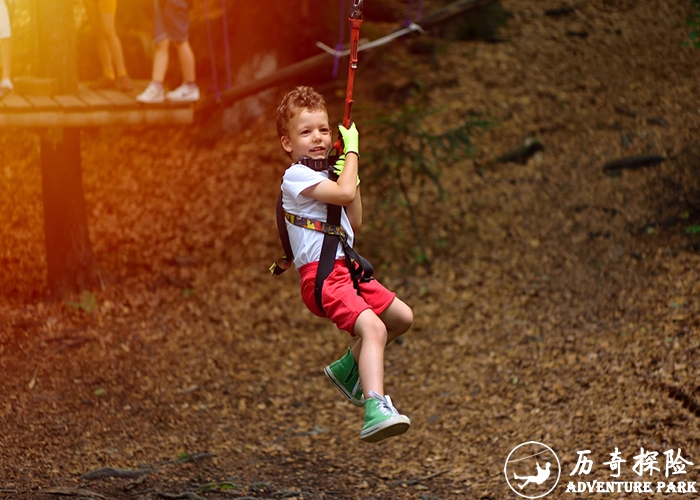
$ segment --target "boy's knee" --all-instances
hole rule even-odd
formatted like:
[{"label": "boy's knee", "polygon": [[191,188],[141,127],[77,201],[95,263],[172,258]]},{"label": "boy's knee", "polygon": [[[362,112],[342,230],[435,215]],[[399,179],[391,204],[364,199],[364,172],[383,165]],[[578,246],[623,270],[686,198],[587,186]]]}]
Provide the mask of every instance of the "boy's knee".
[{"label": "boy's knee", "polygon": [[387,328],[380,318],[370,310],[362,312],[358,318],[355,325],[355,333],[363,339],[363,342],[370,342],[385,343],[387,338]]},{"label": "boy's knee", "polygon": [[409,330],[413,323],[414,318],[412,310],[409,306],[404,303],[400,303],[400,307],[393,311],[395,314],[393,321],[392,329],[396,331],[397,336],[402,334]]},{"label": "boy's knee", "polygon": [[413,312],[411,308],[407,306],[406,311],[403,318],[403,321],[405,328],[404,332],[411,328],[412,325],[414,320]]}]

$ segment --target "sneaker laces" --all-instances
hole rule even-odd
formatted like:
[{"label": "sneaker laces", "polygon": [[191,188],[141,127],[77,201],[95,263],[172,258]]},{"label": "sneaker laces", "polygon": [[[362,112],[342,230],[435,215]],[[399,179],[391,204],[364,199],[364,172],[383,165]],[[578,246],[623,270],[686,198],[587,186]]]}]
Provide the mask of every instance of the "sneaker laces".
[{"label": "sneaker laces", "polygon": [[382,396],[375,392],[370,390],[369,392],[369,396],[377,401],[377,409],[385,415],[389,416],[396,415],[400,415],[399,413],[393,405],[390,396],[386,395]]}]

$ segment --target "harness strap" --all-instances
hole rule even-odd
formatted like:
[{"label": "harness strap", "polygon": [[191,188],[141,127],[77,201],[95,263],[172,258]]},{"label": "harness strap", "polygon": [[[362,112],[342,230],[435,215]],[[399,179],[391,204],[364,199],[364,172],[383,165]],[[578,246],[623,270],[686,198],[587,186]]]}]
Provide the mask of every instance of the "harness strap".
[{"label": "harness strap", "polygon": [[[284,212],[284,216],[287,221],[296,226],[325,233],[315,285],[315,297],[318,307],[323,311],[321,304],[323,283],[333,269],[338,240],[342,245],[345,252],[347,265],[350,272],[354,288],[360,295],[359,283],[371,281],[373,273],[373,267],[368,261],[357,253],[347,242],[347,234],[341,226]],[[329,211],[329,220],[332,215],[330,206]],[[328,249],[324,256],[324,248]],[[333,252],[329,257],[328,252]]]},{"label": "harness strap", "polygon": [[340,238],[345,240],[347,239],[347,235],[344,229],[338,225],[334,225],[321,221],[299,216],[285,212],[285,219],[294,225],[306,229],[310,229],[340,237]]},{"label": "harness strap", "polygon": [[[373,273],[373,268],[369,262],[358,254],[347,242],[347,233],[340,226],[342,207],[336,205],[328,204],[328,214],[326,222],[310,219],[285,212],[282,203],[282,192],[277,199],[276,213],[276,219],[278,231],[284,252],[282,264],[273,263],[269,271],[275,275],[280,275],[290,267],[294,257],[285,221],[302,228],[323,232],[324,236],[315,283],[315,298],[318,308],[325,313],[322,304],[322,290],[324,282],[333,270],[338,243],[343,244],[347,264],[355,290],[360,295],[360,283],[371,281]],[[337,175],[329,169],[329,159],[314,159],[307,157],[302,157],[298,162],[316,171],[329,171],[329,176],[333,180],[337,180]]]},{"label": "harness strap", "polygon": [[277,227],[284,253],[283,257],[283,261],[280,265],[275,261],[269,269],[273,275],[279,275],[285,272],[291,265],[294,258],[285,221],[284,213],[282,202],[282,192],[280,192],[276,206],[276,219]]},{"label": "harness strap", "polygon": [[284,215],[286,220],[298,227],[318,231],[333,236],[337,236],[343,246],[345,253],[349,258],[349,269],[353,272],[358,272],[357,277],[354,281],[366,282],[370,280],[373,273],[373,268],[371,264],[354,250],[347,242],[347,233],[341,226],[333,225],[325,222],[304,217],[285,212]]},{"label": "harness strap", "polygon": [[[321,311],[325,313],[322,303],[322,290],[324,282],[333,270],[338,243],[346,240],[344,238],[326,233],[325,232],[321,250],[315,283],[315,297],[317,305]],[[342,208],[339,205],[328,204],[328,212],[327,223],[334,226],[340,226]]]}]

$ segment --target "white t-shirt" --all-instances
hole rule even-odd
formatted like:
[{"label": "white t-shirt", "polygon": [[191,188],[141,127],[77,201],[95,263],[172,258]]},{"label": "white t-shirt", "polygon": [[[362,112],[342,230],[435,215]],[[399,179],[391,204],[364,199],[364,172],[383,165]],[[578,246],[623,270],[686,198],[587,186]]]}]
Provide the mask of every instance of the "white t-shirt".
[{"label": "white t-shirt", "polygon": [[[306,189],[328,179],[328,173],[315,171],[301,164],[293,164],[285,172],[282,183],[282,205],[284,210],[291,214],[315,220],[326,221],[327,217],[327,204],[299,193]],[[320,260],[321,249],[324,237],[324,232],[301,228],[285,220],[294,257],[294,265],[297,270],[306,264]],[[354,239],[354,233],[345,211],[341,209],[341,227],[346,231],[348,243],[352,246]],[[346,257],[340,243],[336,252],[336,260]]]}]

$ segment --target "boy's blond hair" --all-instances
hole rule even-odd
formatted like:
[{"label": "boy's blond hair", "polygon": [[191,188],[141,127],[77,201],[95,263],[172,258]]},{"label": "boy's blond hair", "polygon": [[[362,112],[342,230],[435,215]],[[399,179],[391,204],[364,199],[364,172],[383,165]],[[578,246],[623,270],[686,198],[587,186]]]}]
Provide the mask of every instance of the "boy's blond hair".
[{"label": "boy's blond hair", "polygon": [[286,94],[278,107],[276,117],[276,125],[279,138],[289,135],[288,125],[289,121],[297,115],[300,111],[305,110],[313,112],[318,111],[323,111],[327,112],[327,106],[324,97],[310,86],[299,86]]}]

